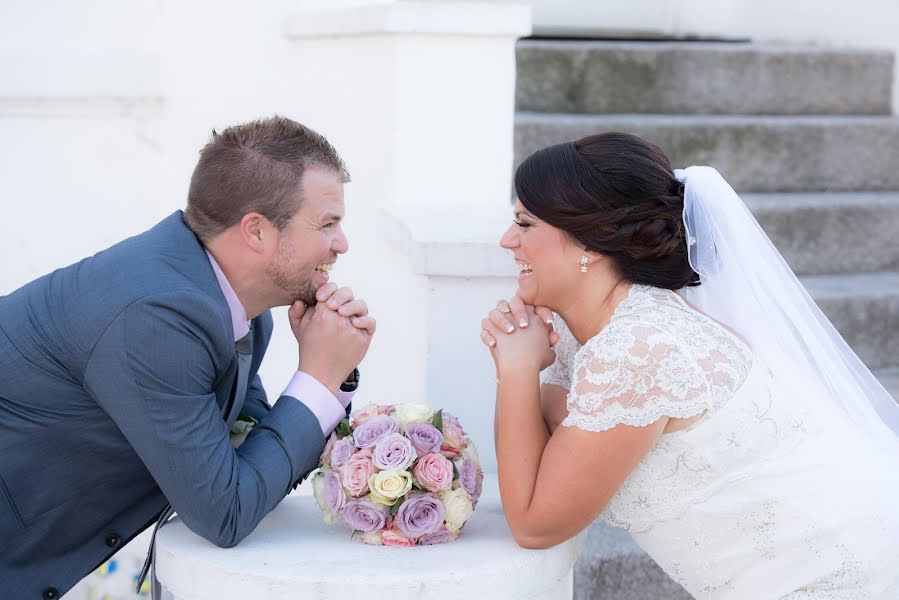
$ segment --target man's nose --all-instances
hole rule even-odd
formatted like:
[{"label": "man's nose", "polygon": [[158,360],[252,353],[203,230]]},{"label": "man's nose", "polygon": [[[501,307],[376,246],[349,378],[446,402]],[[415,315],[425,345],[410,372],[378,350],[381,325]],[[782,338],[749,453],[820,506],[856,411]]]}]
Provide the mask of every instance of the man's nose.
[{"label": "man's nose", "polygon": [[342,227],[338,226],[338,231],[336,236],[332,245],[333,250],[337,253],[340,254],[346,253],[348,250],[348,241]]}]

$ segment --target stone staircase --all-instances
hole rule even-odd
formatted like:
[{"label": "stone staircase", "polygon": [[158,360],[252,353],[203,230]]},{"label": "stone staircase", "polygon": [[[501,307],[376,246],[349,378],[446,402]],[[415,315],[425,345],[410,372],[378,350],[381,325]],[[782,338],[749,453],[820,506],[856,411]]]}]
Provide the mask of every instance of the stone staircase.
[{"label": "stone staircase", "polygon": [[[894,397],[899,398],[899,118],[892,115],[893,55],[885,52],[744,43],[567,41],[525,40],[519,42],[515,144],[516,164],[537,148],[601,131],[625,131],[646,137],[664,149],[676,167],[700,164],[715,166],[739,193],[827,316]],[[658,600],[690,598],[624,533],[597,522],[591,528],[575,571],[575,599]]]}]

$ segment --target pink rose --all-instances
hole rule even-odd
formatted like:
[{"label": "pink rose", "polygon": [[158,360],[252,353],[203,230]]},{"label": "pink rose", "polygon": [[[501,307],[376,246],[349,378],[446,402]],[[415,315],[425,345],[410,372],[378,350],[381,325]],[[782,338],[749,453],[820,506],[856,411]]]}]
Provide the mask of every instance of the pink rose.
[{"label": "pink rose", "polygon": [[444,412],[442,415],[442,425],[443,443],[441,447],[441,452],[446,456],[454,459],[462,455],[460,451],[468,445],[464,432],[456,417],[448,413]]},{"label": "pink rose", "polygon": [[415,545],[415,540],[409,538],[396,529],[390,528],[391,529],[386,529],[381,532],[381,543],[386,546],[403,547],[411,547]]},{"label": "pink rose", "polygon": [[373,465],[370,449],[358,452],[349,458],[340,469],[341,482],[349,495],[355,497],[361,496],[368,492],[368,480],[373,471]]},{"label": "pink rose", "polygon": [[370,404],[362,408],[353,411],[350,416],[351,418],[352,428],[359,426],[372,417],[379,415],[387,414],[389,407],[375,404]]},{"label": "pink rose", "polygon": [[413,476],[422,488],[432,492],[437,492],[451,489],[453,478],[453,465],[446,457],[440,454],[431,453],[420,458],[413,468]]}]

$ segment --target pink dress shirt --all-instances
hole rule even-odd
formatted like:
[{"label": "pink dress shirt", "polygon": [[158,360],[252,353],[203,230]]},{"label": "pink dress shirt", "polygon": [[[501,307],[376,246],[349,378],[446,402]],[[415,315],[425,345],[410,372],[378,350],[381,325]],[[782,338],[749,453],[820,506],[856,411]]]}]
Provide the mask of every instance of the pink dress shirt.
[{"label": "pink dress shirt", "polygon": [[[309,408],[319,421],[323,433],[326,439],[346,415],[346,410],[355,392],[338,392],[336,397],[320,382],[309,374],[298,370],[294,374],[281,396],[288,396],[302,403]],[[235,341],[245,336],[250,331],[250,322],[245,311],[232,287],[214,258],[207,250],[207,255],[230,310]]]}]

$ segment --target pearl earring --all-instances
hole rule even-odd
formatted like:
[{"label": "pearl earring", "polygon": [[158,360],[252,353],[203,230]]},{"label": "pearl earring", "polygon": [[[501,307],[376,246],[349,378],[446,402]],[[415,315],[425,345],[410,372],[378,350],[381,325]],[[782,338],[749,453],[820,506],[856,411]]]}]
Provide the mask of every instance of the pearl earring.
[{"label": "pearl earring", "polygon": [[580,271],[585,274],[588,270],[587,264],[588,262],[588,258],[586,255],[582,255],[579,262],[580,264]]}]

